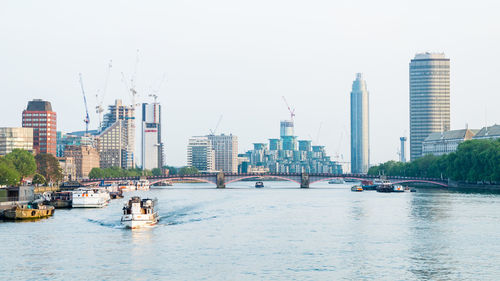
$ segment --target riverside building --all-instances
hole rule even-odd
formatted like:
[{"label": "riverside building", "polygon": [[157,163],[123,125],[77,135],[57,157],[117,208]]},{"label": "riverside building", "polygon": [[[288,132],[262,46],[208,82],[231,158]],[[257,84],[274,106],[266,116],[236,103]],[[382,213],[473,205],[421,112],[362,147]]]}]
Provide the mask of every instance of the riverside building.
[{"label": "riverside building", "polygon": [[22,112],[22,127],[27,128],[33,128],[33,148],[37,154],[42,153],[51,154],[56,156],[57,146],[57,131],[56,127],[57,121],[57,117],[56,112],[53,111],[50,102],[39,99],[35,99],[28,102],[27,108]]},{"label": "riverside building", "polygon": [[212,147],[215,153],[215,170],[218,171],[237,173],[238,169],[238,137],[231,134],[229,135],[222,134],[220,135],[215,135],[211,134],[206,137],[211,141]]},{"label": "riverside building", "polygon": [[195,167],[198,171],[203,172],[211,172],[215,171],[215,152],[212,146],[212,143],[207,136],[196,136],[189,139],[188,143],[187,152],[187,165],[191,167]]},{"label": "riverside building", "polygon": [[369,95],[366,84],[361,73],[356,73],[356,80],[352,83],[351,100],[351,173],[367,173],[369,168]]},{"label": "riverside building", "polygon": [[446,131],[450,131],[450,59],[445,57],[445,53],[431,53],[428,52],[416,54],[409,64],[410,87],[410,159],[413,160],[422,156],[423,152],[422,145],[425,139],[432,133]]},{"label": "riverside building", "polygon": [[155,102],[151,104],[145,103],[142,104],[142,110],[141,151],[142,168],[150,170],[154,168],[162,168],[163,164],[163,144],[161,138],[161,108],[160,104]]},{"label": "riverside building", "polygon": [[11,152],[15,149],[21,149],[26,150],[33,153],[33,128],[9,128],[5,127],[0,129],[0,156],[6,155]]},{"label": "riverside building", "polygon": [[67,146],[65,150],[65,158],[72,158],[76,170],[75,174],[77,178],[81,179],[88,178],[90,171],[94,168],[100,168],[100,158],[97,149],[93,147],[84,145],[78,146]]},{"label": "riverside building", "polygon": [[438,132],[430,134],[424,141],[422,145],[422,151],[423,155],[428,155],[430,154],[438,156],[456,151],[459,144],[467,140],[471,140],[476,134],[479,130],[462,129],[460,130],[454,130],[443,132]]}]

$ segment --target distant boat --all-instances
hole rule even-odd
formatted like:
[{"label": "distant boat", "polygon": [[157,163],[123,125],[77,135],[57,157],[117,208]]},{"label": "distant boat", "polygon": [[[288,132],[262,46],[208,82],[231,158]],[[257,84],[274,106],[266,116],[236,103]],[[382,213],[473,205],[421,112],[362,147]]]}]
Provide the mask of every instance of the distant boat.
[{"label": "distant boat", "polygon": [[157,199],[152,199],[146,198],[141,200],[141,198],[137,196],[134,196],[127,202],[123,208],[123,214],[121,219],[121,223],[128,228],[134,229],[145,226],[151,226],[157,224],[159,220],[159,214],[157,208],[158,203]]},{"label": "distant boat", "polygon": [[351,187],[351,191],[356,192],[361,192],[363,191],[363,187],[358,185],[353,186]]},{"label": "distant boat", "polygon": [[136,182],[136,190],[149,190],[150,188],[150,183],[149,181],[145,179],[142,179]]},{"label": "distant boat", "polygon": [[394,184],[393,187],[393,192],[404,192],[405,190],[403,186],[398,184]]},{"label": "distant boat", "polygon": [[368,190],[375,191],[377,186],[377,185],[373,183],[374,182],[367,180],[365,180],[361,182],[361,184],[363,188],[363,190]]},{"label": "distant boat", "polygon": [[34,219],[48,217],[54,214],[55,207],[43,205],[43,203],[34,201],[27,204],[20,205],[20,203],[11,209],[5,211],[4,214],[5,218],[10,219],[16,220],[23,219]]},{"label": "distant boat", "polygon": [[106,206],[110,200],[110,196],[109,192],[105,189],[99,188],[79,188],[73,192],[72,197],[73,198],[72,207],[75,208],[98,208]]},{"label": "distant boat", "polygon": [[255,188],[263,188],[264,186],[263,182],[261,181],[259,181],[255,183]]},{"label": "distant boat", "polygon": [[328,180],[328,184],[345,184],[345,183],[344,179],[340,178],[336,178],[334,179],[333,179],[329,181]]}]

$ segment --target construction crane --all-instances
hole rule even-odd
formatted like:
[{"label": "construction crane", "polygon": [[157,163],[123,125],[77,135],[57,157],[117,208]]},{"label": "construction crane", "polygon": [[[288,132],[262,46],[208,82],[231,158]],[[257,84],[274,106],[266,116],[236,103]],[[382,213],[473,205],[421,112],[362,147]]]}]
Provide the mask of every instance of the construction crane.
[{"label": "construction crane", "polygon": [[136,57],[136,59],[134,67],[134,71],[130,79],[130,84],[128,83],[124,73],[122,71],[121,73],[122,77],[122,81],[125,85],[127,87],[127,91],[130,91],[132,101],[131,106],[132,109],[136,109],[134,108],[140,104],[135,102],[135,99],[137,95],[135,80],[139,61],[139,50],[137,50]]},{"label": "construction crane", "polygon": [[292,123],[294,121],[295,113],[295,108],[293,109],[292,110],[288,103],[285,97],[286,96],[282,96],[283,99],[287,107],[289,112],[290,112],[291,119]]},{"label": "construction crane", "polygon": [[112,67],[112,60],[110,60],[108,64],[108,67],[105,79],[104,85],[100,99],[99,98],[99,94],[96,94],[97,105],[96,108],[96,113],[98,114],[99,124],[98,123],[99,128],[100,128],[102,120],[102,114],[104,111],[103,103],[107,88],[109,78],[111,69]]},{"label": "construction crane", "polygon": [[84,120],[86,127],[86,135],[88,132],[88,128],[90,121],[88,110],[88,109],[85,92],[84,89],[82,75],[83,74],[79,73],[79,79],[82,92],[83,96],[86,113],[86,116]]},{"label": "construction crane", "polygon": [[210,130],[210,135],[215,135],[216,132],[220,124],[223,117],[223,115],[221,114],[215,127],[213,130]]}]

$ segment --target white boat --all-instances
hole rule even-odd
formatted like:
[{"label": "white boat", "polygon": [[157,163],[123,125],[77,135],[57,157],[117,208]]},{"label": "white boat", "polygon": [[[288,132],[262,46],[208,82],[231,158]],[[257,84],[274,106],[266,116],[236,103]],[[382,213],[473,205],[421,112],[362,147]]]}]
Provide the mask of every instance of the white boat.
[{"label": "white boat", "polygon": [[110,202],[110,197],[109,193],[106,189],[100,188],[79,188],[73,192],[72,197],[72,208],[98,208],[106,206]]},{"label": "white boat", "polygon": [[121,223],[128,228],[134,229],[145,226],[151,226],[156,224],[159,220],[159,215],[157,209],[157,199],[142,199],[138,196],[134,196],[124,205],[123,210],[123,214],[121,219]]},{"label": "white boat", "polygon": [[399,184],[393,184],[393,192],[404,192],[405,190],[403,186]]},{"label": "white boat", "polygon": [[336,178],[334,179],[330,179],[332,180],[328,181],[328,184],[345,184],[345,183],[344,179],[340,178]]},{"label": "white boat", "polygon": [[118,183],[118,188],[124,192],[128,191],[132,191],[136,190],[136,186],[133,182],[129,181],[123,181]]},{"label": "white boat", "polygon": [[145,179],[142,179],[136,182],[136,190],[149,190],[150,188],[150,183],[149,181]]}]

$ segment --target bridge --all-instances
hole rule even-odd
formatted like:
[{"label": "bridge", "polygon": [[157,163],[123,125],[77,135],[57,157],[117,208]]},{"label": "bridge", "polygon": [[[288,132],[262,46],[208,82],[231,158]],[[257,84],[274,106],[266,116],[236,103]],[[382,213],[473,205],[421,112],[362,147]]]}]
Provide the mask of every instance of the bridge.
[{"label": "bridge", "polygon": [[[229,173],[218,172],[220,173],[204,173],[188,175],[169,175],[155,176],[107,178],[82,180],[82,184],[88,185],[100,182],[110,183],[123,181],[145,179],[149,180],[151,184],[181,180],[189,180],[213,184],[218,188],[225,188],[227,184],[247,179],[273,179],[284,180],[296,183],[302,188],[308,188],[312,184],[323,181],[327,181],[335,179],[370,180],[378,179],[381,177],[364,174],[341,174],[319,173],[253,173],[249,174]],[[412,183],[418,183],[436,185],[444,187],[448,187],[448,179],[430,178],[407,177],[393,176],[386,176],[385,178],[395,184]]]}]

